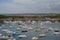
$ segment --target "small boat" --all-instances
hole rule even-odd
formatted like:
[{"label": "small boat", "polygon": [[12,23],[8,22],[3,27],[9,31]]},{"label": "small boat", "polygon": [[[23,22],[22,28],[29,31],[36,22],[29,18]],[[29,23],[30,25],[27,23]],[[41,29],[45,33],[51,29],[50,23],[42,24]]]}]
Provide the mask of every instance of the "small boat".
[{"label": "small boat", "polygon": [[23,21],[19,21],[19,23],[23,23]]},{"label": "small boat", "polygon": [[37,37],[33,37],[32,40],[38,40],[38,38]]},{"label": "small boat", "polygon": [[6,39],[10,39],[9,38],[8,36],[2,36],[2,38]]},{"label": "small boat", "polygon": [[22,38],[26,38],[28,36],[24,35],[20,35],[17,37]]},{"label": "small boat", "polygon": [[20,30],[19,26],[17,29],[18,30]]},{"label": "small boat", "polygon": [[7,36],[5,36],[5,38],[10,38]]},{"label": "small boat", "polygon": [[5,23],[10,23],[7,21],[2,21]]},{"label": "small boat", "polygon": [[36,32],[38,32],[42,29],[35,29]]},{"label": "small boat", "polygon": [[6,40],[10,37],[6,36],[0,36],[0,39],[5,40]]},{"label": "small boat", "polygon": [[52,31],[54,29],[50,27],[49,26],[48,31]]},{"label": "small boat", "polygon": [[28,27],[23,27],[21,30],[21,32],[28,32]]},{"label": "small boat", "polygon": [[59,34],[59,29],[55,29],[53,33],[55,35],[59,35],[60,33]]},{"label": "small boat", "polygon": [[32,21],[32,25],[33,24],[37,21]]},{"label": "small boat", "polygon": [[31,27],[29,27],[28,30],[33,30],[33,28]]},{"label": "small boat", "polygon": [[29,32],[27,30],[23,30],[20,32]]},{"label": "small boat", "polygon": [[14,32],[7,29],[3,29],[2,31],[8,34],[12,34]]},{"label": "small boat", "polygon": [[59,35],[60,33],[58,32],[53,32],[54,35]]},{"label": "small boat", "polygon": [[41,27],[43,25],[42,21],[41,23]]},{"label": "small boat", "polygon": [[45,23],[52,23],[49,21],[45,21]]},{"label": "small boat", "polygon": [[28,27],[26,26],[22,26],[22,29],[28,29]]},{"label": "small boat", "polygon": [[17,40],[15,39],[7,39],[10,40]]},{"label": "small boat", "polygon": [[14,31],[8,31],[5,33],[10,34],[14,33],[12,32]]},{"label": "small boat", "polygon": [[40,34],[39,37],[45,37],[47,35],[45,34]]},{"label": "small boat", "polygon": [[40,29],[45,29],[45,27],[43,27],[43,23],[41,22],[40,26],[41,25]]},{"label": "small boat", "polygon": [[45,29],[45,27],[40,27],[40,29]]},{"label": "small boat", "polygon": [[15,36],[20,35],[20,32],[13,32],[12,36]]},{"label": "small boat", "polygon": [[4,32],[8,31],[8,29],[2,29],[3,33]]},{"label": "small boat", "polygon": [[7,40],[17,40],[15,38],[11,37]]},{"label": "small boat", "polygon": [[3,35],[1,34],[0,34],[1,37]]},{"label": "small boat", "polygon": [[56,29],[53,31],[58,32],[59,32],[59,29]]}]

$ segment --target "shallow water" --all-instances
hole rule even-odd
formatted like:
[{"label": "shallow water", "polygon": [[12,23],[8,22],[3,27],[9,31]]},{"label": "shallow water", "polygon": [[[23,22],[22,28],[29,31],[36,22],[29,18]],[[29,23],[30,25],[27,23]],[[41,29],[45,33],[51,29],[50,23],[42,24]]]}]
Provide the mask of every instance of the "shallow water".
[{"label": "shallow water", "polygon": [[[42,22],[43,25],[41,25],[41,22],[36,22],[33,24],[29,23],[28,25],[28,23],[22,24],[25,25],[28,27],[31,27],[35,29],[31,30],[27,31],[29,32],[20,32],[22,31],[20,27],[23,26],[21,25],[16,24],[18,23],[14,24],[10,23],[9,24],[5,23],[1,25],[5,25],[0,27],[3,27],[1,28],[0,28],[0,34],[2,34],[8,36],[8,34],[5,33],[1,31],[1,30],[6,29],[10,30],[17,33],[15,33],[16,35],[13,36],[13,35],[14,34],[10,34],[11,37],[12,35],[15,39],[16,37],[16,40],[32,40],[32,37],[35,37],[33,36],[38,37],[40,35],[38,34],[45,33],[46,35],[46,37],[40,38],[37,39],[40,40],[60,40],[60,35],[53,35],[52,32],[48,33],[46,33],[44,32],[48,29],[47,28],[52,27],[53,29],[57,28],[58,29],[60,29],[60,23],[55,23],[49,22],[45,23],[47,22]],[[36,28],[41,28],[39,27],[44,27],[46,28],[42,30],[38,32],[34,31]],[[25,35],[24,34],[28,36],[25,38],[18,38],[18,35],[21,35],[21,34]],[[20,28],[18,31],[17,28]],[[11,26],[13,27],[10,27]],[[42,33],[42,31],[43,31],[43,32]],[[60,30],[59,30],[59,31],[60,31]]]}]

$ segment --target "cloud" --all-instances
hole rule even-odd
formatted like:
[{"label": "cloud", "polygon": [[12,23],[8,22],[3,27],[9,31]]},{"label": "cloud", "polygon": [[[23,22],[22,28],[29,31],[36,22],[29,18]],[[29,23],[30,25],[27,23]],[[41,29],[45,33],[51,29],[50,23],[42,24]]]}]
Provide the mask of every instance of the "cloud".
[{"label": "cloud", "polygon": [[0,3],[8,3],[12,2],[12,0],[0,0]]},{"label": "cloud", "polygon": [[[4,0],[6,1],[3,0],[2,2],[0,1],[1,2],[0,5],[0,13],[59,13],[60,11],[60,0]],[[7,2],[7,3],[6,4],[6,2]]]},{"label": "cloud", "polygon": [[33,0],[14,0],[15,4],[16,3],[28,4],[30,3],[31,5],[32,1]]}]

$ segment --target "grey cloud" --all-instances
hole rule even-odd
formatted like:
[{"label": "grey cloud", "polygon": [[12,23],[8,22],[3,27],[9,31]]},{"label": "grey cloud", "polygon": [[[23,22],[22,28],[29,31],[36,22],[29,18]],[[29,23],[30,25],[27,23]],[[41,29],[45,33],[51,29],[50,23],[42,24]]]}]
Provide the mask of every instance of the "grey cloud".
[{"label": "grey cloud", "polygon": [[[24,2],[24,0],[22,1],[21,0],[19,1],[19,0],[15,0],[15,1],[13,0],[13,2],[12,3],[8,3],[8,4],[0,4],[0,11],[2,13],[4,12],[4,13],[57,13],[60,12],[60,0],[33,0],[31,1],[30,0],[28,1],[27,0]],[[16,1],[18,1],[16,2]],[[2,6],[1,6],[2,5]]]}]

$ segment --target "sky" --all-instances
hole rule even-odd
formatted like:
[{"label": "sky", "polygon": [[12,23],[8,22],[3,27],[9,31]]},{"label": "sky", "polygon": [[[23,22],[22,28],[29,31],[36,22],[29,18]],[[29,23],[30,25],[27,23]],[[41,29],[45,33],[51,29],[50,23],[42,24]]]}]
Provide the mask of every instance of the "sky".
[{"label": "sky", "polygon": [[2,12],[2,14],[6,13],[10,14],[11,13],[60,13],[60,0],[0,0],[0,15]]}]

